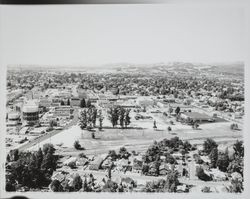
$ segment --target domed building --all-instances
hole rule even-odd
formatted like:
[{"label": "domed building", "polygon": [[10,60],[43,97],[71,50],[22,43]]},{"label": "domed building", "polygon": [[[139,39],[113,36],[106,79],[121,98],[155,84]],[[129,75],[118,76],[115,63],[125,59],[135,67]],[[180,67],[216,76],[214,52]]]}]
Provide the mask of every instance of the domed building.
[{"label": "domed building", "polygon": [[26,125],[33,125],[38,124],[39,120],[39,108],[38,104],[34,101],[30,101],[26,102],[23,106],[22,110],[22,114],[23,124]]}]

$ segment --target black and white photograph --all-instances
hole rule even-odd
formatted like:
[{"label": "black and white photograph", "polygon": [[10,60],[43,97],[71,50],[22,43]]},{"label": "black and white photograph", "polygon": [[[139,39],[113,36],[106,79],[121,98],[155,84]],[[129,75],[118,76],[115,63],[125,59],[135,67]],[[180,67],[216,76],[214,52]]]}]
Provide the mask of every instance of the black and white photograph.
[{"label": "black and white photograph", "polygon": [[39,193],[61,194],[94,193],[100,199],[102,193],[121,193],[165,194],[174,193],[199,194],[203,197],[210,193],[215,194],[242,195],[245,190],[245,150],[246,142],[244,133],[246,133],[245,80],[246,51],[245,47],[246,29],[246,11],[243,4],[179,4],[171,4],[43,5],[1,6],[1,83],[1,106],[1,112],[4,124],[1,128],[1,158],[3,162],[1,197]]}]

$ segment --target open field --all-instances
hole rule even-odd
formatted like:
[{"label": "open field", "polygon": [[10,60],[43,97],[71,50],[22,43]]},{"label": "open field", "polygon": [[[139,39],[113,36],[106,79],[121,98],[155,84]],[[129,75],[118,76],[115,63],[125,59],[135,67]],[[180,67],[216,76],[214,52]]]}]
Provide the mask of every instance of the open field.
[{"label": "open field", "polygon": [[95,133],[96,139],[91,139],[91,132],[85,130],[81,130],[79,126],[75,125],[51,137],[36,144],[28,149],[31,150],[36,150],[44,144],[47,143],[51,143],[55,145],[58,150],[58,153],[65,155],[76,155],[81,152],[74,149],[73,144],[75,140],[79,140],[80,144],[86,149],[83,153],[94,155],[106,153],[112,149],[117,150],[124,145],[128,150],[145,151],[148,147],[155,140],[157,141],[166,138],[170,138],[176,136],[183,140],[189,140],[193,144],[202,144],[206,138],[213,138],[217,142],[222,143],[221,147],[227,146],[227,143],[231,143],[238,139],[241,140],[243,135],[241,130],[237,131],[232,131],[230,128],[230,122],[219,122],[202,124],[199,129],[195,130],[190,126],[182,124],[178,122],[171,126],[172,131],[169,131],[161,127],[166,126],[167,120],[160,119],[155,117],[157,121],[158,130],[153,130],[153,120],[133,120],[130,128],[126,129],[106,127],[101,131],[97,130]]}]

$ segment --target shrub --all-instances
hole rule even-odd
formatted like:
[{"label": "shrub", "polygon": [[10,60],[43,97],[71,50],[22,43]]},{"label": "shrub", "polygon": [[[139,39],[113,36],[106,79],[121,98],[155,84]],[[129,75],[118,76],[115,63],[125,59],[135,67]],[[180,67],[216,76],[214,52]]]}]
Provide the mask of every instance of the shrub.
[{"label": "shrub", "polygon": [[210,154],[213,149],[213,148],[217,148],[218,145],[217,144],[213,139],[209,138],[205,140],[203,144],[203,150],[206,155]]},{"label": "shrub", "polygon": [[74,191],[79,191],[82,187],[83,182],[80,176],[78,174],[74,177],[73,181],[72,185],[73,183],[73,187]]},{"label": "shrub", "polygon": [[87,156],[83,153],[81,153],[77,155],[79,156],[77,157],[82,158],[87,158]]},{"label": "shrub", "polygon": [[213,179],[205,173],[203,168],[201,167],[197,167],[196,170],[196,176],[201,180],[206,181],[210,181]]},{"label": "shrub", "polygon": [[204,186],[206,187],[203,187],[201,191],[205,193],[210,193],[211,191],[210,187]]},{"label": "shrub", "polygon": [[76,168],[76,163],[75,162],[71,162],[67,164],[69,165],[68,166],[72,169]]},{"label": "shrub", "polygon": [[78,140],[77,139],[74,143],[74,148],[77,150],[81,150],[82,148]]},{"label": "shrub", "polygon": [[53,180],[51,183],[50,187],[53,192],[58,192],[63,191],[63,188],[61,184],[58,180]]}]

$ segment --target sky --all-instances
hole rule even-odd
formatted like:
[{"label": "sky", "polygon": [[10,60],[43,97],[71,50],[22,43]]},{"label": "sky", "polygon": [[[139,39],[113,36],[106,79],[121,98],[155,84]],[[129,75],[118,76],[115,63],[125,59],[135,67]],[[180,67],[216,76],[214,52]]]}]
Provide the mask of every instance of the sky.
[{"label": "sky", "polygon": [[156,5],[98,5],[64,6],[10,6],[2,7],[1,12],[1,26],[2,64],[6,65],[11,64],[67,65],[99,65],[111,63],[153,63],[177,61],[200,62],[223,62],[244,61],[245,16],[243,7],[237,6],[185,6],[154,4]]}]

